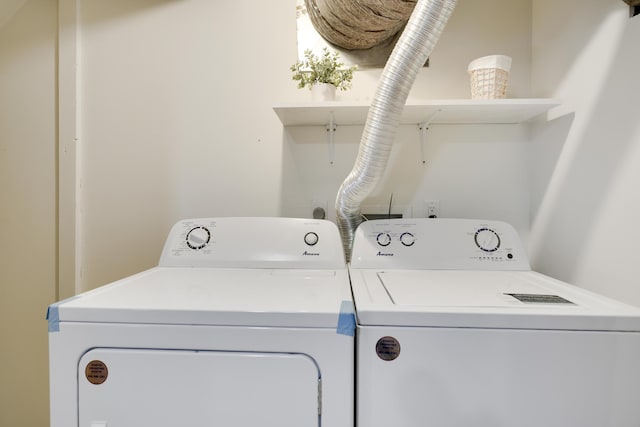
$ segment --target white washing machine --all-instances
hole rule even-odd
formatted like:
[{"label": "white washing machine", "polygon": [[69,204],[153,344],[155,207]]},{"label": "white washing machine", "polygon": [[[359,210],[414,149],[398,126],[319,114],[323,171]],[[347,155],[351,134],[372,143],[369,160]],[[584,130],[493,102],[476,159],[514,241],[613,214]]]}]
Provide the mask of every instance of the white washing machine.
[{"label": "white washing machine", "polygon": [[184,220],[172,227],[157,267],[50,306],[48,312],[50,356],[51,427],[209,426],[352,427],[354,418],[354,348],[355,316],[338,228],[329,221],[275,218],[221,218]]},{"label": "white washing machine", "polygon": [[519,237],[511,226],[502,222],[448,219],[366,221],[356,230],[350,272],[357,317],[357,425],[361,427],[543,427],[640,427],[640,310],[531,271]]}]

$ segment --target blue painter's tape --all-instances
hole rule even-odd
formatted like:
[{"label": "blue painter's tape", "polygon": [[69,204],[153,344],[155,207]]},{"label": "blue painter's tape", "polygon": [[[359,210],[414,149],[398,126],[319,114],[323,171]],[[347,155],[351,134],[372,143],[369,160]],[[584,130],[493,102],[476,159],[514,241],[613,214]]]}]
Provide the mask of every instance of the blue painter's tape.
[{"label": "blue painter's tape", "polygon": [[47,311],[46,318],[48,322],[48,332],[59,332],[59,309],[58,304],[53,304],[48,307]]},{"label": "blue painter's tape", "polygon": [[338,319],[338,323],[336,331],[339,334],[350,336],[354,336],[356,327],[355,310],[352,301],[342,301],[339,315]]},{"label": "blue painter's tape", "polygon": [[64,303],[71,301],[78,298],[78,296],[74,296],[50,305],[47,309],[46,319],[48,322],[48,332],[59,332],[60,324],[59,310],[59,306]]}]

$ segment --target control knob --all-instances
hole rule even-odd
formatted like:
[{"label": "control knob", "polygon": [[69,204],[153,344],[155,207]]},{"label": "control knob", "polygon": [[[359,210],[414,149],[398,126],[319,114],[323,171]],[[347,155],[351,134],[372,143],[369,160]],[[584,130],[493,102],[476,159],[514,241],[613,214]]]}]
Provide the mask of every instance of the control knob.
[{"label": "control knob", "polygon": [[412,233],[408,232],[405,232],[401,234],[400,238],[400,242],[405,246],[412,246],[415,242],[415,237]]},{"label": "control knob", "polygon": [[499,235],[493,230],[488,228],[481,228],[476,231],[474,237],[475,243],[482,251],[487,252],[494,252],[499,248],[501,243]]},{"label": "control knob", "polygon": [[384,232],[378,234],[376,238],[377,243],[381,246],[388,246],[391,242],[391,237],[388,233]]},{"label": "control knob", "polygon": [[200,226],[190,229],[186,236],[186,242],[189,248],[196,250],[202,249],[209,243],[211,236],[210,231],[205,227]]},{"label": "control knob", "polygon": [[319,239],[319,236],[314,232],[307,232],[304,237],[304,241],[307,245],[312,246],[313,246],[318,243]]}]

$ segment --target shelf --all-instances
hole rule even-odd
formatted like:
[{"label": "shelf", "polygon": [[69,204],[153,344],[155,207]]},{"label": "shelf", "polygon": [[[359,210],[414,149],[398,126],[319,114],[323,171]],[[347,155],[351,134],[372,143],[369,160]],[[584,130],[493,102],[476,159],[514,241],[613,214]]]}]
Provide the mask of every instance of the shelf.
[{"label": "shelf", "polygon": [[[408,101],[405,106],[401,120],[401,124],[418,124],[428,122],[432,124],[513,124],[526,122],[560,104],[556,99],[511,99],[489,100],[452,99],[443,100]],[[284,126],[327,126],[331,121],[332,115],[334,125],[361,125],[365,123],[369,107],[368,103],[335,101],[316,103],[282,104],[272,107]]]}]

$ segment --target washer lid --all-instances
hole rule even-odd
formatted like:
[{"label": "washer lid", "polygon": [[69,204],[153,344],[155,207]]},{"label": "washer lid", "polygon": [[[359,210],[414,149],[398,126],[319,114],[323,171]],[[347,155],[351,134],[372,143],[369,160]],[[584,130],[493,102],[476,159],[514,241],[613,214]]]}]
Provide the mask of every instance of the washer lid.
[{"label": "washer lid", "polygon": [[504,328],[602,330],[629,330],[640,331],[640,310],[567,284],[535,272],[480,271],[406,270],[376,271],[364,269],[351,271],[352,284],[356,305],[359,324],[366,325]]},{"label": "washer lid", "polygon": [[293,270],[257,269],[182,268],[157,267],[53,305],[49,309],[50,331],[54,322],[97,322],[120,323],[252,326],[288,327],[345,327],[344,323],[353,317],[353,308],[348,278],[346,270]]}]

